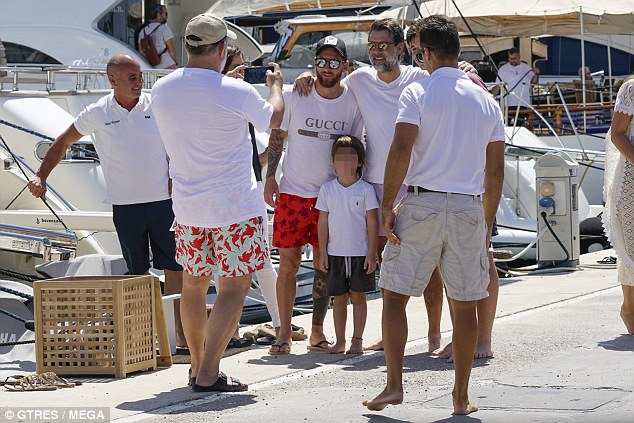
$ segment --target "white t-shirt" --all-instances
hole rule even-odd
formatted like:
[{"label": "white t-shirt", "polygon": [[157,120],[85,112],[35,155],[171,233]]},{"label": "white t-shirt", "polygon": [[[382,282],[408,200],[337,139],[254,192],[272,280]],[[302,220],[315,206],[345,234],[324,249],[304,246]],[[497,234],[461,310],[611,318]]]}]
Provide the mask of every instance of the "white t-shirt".
[{"label": "white t-shirt", "polygon": [[[140,31],[138,38],[138,43],[147,34],[152,33],[151,37],[157,52],[160,56],[161,60],[160,64],[156,65],[155,68],[160,69],[165,69],[177,63],[172,58],[166,48],[166,41],[175,38],[173,33],[167,24],[161,24],[157,22],[150,22],[145,28]],[[156,28],[160,25],[160,27]]]},{"label": "white t-shirt", "polygon": [[335,256],[367,256],[368,250],[367,211],[379,208],[374,188],[368,183],[363,180],[359,180],[347,188],[343,186],[335,179],[322,185],[315,208],[328,213],[328,219],[329,233],[327,249],[327,254]]},{"label": "white t-shirt", "polygon": [[346,87],[342,94],[334,100],[321,97],[314,88],[309,96],[302,97],[297,92],[289,91],[284,92],[285,111],[281,129],[288,132],[288,138],[285,155],[282,165],[282,174],[280,182],[280,192],[307,198],[314,198],[318,196],[321,185],[335,177],[334,168],[331,152],[332,144],[340,135],[352,135],[362,140],[363,124],[355,97]]},{"label": "white t-shirt", "polygon": [[134,204],[165,200],[169,198],[168,187],[168,165],[167,154],[162,142],[151,105],[149,94],[142,93],[136,106],[129,112],[119,105],[112,93],[87,106],[77,117],[73,125],[81,135],[94,134],[96,148],[105,178],[107,192],[106,203],[118,205]]},{"label": "white t-shirt", "polygon": [[[523,62],[516,66],[512,66],[509,62],[501,67],[498,72],[499,78],[507,84],[506,90],[502,90],[502,94],[508,90],[513,92],[507,96],[507,103],[509,107],[518,105],[526,107],[531,104],[530,100],[531,90],[531,80],[534,75],[532,68],[527,64]],[[520,102],[519,96],[522,100]]]},{"label": "white t-shirt", "polygon": [[454,68],[445,67],[435,70],[429,77],[412,84],[403,91],[399,103],[399,113],[397,121],[417,125],[419,129],[412,152],[409,169],[405,179],[407,185],[421,186],[430,190],[478,195],[484,191],[484,173],[486,161],[486,149],[489,142],[504,141],[504,126],[499,106],[492,96],[476,84],[462,71]]},{"label": "white t-shirt", "polygon": [[400,77],[388,84],[378,78],[378,72],[372,67],[365,67],[358,69],[351,73],[343,80],[354,94],[357,100],[362,116],[365,127],[366,139],[366,159],[364,177],[368,182],[383,184],[385,169],[387,158],[394,134],[395,124],[398,113],[398,99],[404,88],[411,83],[429,75],[428,72],[417,67],[400,65]]},{"label": "white t-shirt", "polygon": [[183,225],[213,228],[226,226],[261,215],[262,198],[258,193],[256,181],[252,167],[252,146],[248,131],[248,122],[252,123],[257,131],[263,131],[268,128],[274,107],[266,102],[250,84],[238,79],[226,77],[212,70],[197,68],[180,68],[157,81],[152,90],[152,102],[157,121],[170,161],[170,175],[173,181],[173,206],[176,220]]}]

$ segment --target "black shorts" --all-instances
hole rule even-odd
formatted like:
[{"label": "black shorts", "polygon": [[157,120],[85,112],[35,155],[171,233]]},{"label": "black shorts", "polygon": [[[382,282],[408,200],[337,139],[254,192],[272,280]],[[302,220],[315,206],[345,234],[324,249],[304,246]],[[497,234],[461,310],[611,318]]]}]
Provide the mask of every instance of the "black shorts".
[{"label": "black shorts", "polygon": [[[328,260],[329,268],[326,277],[326,285],[327,295],[332,296],[344,295],[350,291],[359,292],[369,292],[376,289],[374,273],[368,275],[364,268],[365,256],[357,257],[352,257],[334,256],[328,255]],[[348,261],[348,271],[346,271],[346,261]]]},{"label": "black shorts", "polygon": [[[162,270],[170,270],[179,271],[183,268],[175,261],[175,243],[174,232],[170,228],[174,220],[171,198],[163,201],[126,205],[113,205],[113,220],[118,236],[124,258],[128,267],[129,273],[133,275],[142,275],[152,267]],[[152,263],[150,263],[150,246],[152,253]]]},{"label": "black shorts", "polygon": [[498,234],[498,230],[496,218],[494,218],[494,220],[491,232],[491,236],[497,236]]}]

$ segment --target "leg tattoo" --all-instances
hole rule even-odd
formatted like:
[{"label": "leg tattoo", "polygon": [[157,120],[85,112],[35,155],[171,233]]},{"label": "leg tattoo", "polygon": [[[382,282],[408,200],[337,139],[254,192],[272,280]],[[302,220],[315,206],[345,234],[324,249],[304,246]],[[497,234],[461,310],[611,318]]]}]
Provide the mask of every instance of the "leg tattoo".
[{"label": "leg tattoo", "polygon": [[314,274],[313,289],[312,293],[313,301],[313,318],[312,325],[321,326],[326,315],[330,302],[330,298],[326,293],[325,273],[320,270],[315,270]]}]

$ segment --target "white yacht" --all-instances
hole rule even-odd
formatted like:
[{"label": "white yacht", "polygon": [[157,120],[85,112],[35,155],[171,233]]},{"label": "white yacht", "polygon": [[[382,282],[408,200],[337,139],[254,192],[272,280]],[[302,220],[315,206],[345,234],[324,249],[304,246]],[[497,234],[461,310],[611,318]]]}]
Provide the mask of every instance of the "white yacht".
[{"label": "white yacht", "polygon": [[[78,235],[77,255],[96,253],[118,254],[119,250],[108,205],[103,203],[105,190],[102,173],[90,137],[84,137],[51,176],[48,200],[61,219],[56,218],[41,201],[35,199],[23,190],[27,179],[38,166],[51,140],[65,129],[81,109],[110,90],[103,71],[104,64],[115,54],[126,53],[146,64],[131,46],[133,30],[139,23],[143,12],[141,0],[63,0],[42,2],[34,0],[5,0],[0,18],[0,35],[9,64],[22,63],[20,68],[6,67],[6,76],[0,76],[0,132],[9,147],[0,144],[0,206],[0,223],[49,230],[63,230],[62,221]],[[507,160],[507,176],[503,204],[498,214],[500,223],[505,226],[498,240],[507,235],[513,240],[536,237],[527,233],[535,224],[535,207],[534,174],[529,158],[517,158],[517,152]],[[241,13],[239,7],[270,7],[293,3],[288,1],[252,1],[247,2],[183,0],[168,4],[169,20],[178,44],[182,36],[187,20],[196,14],[207,11],[223,15]],[[33,274],[33,265],[49,254],[52,246],[39,258],[18,254],[0,254],[0,267]],[[543,149],[549,147],[525,131],[508,131],[510,143]],[[258,55],[257,43],[246,34],[241,45],[248,46],[251,59]],[[146,68],[148,88],[161,72]],[[34,245],[17,243],[18,247],[35,249]],[[322,8],[335,3],[321,0]],[[399,0],[386,3],[397,5],[407,3]],[[601,190],[595,187],[591,189],[595,196]],[[581,219],[593,215],[591,210]],[[284,31],[286,41],[291,37]],[[27,174],[23,174],[18,162]]]},{"label": "white yacht", "polygon": [[[0,39],[7,64],[0,62],[0,212],[0,278],[18,279],[26,282],[44,275],[59,276],[60,266],[73,257],[97,255],[107,264],[98,264],[95,272],[106,271],[112,266],[114,274],[120,274],[122,258],[112,219],[111,207],[105,203],[105,185],[102,170],[90,136],[84,137],[69,150],[66,156],[49,177],[46,203],[31,196],[25,185],[39,165],[53,139],[65,130],[84,107],[111,91],[105,73],[105,66],[110,58],[118,54],[128,54],[142,63],[147,89],[166,71],[151,69],[131,45],[130,33],[142,15],[140,0],[64,0],[43,2],[32,0],[5,0],[0,18]],[[312,279],[312,266],[308,259],[298,276],[297,304],[305,307],[311,303]],[[260,291],[255,283],[246,302],[243,319],[265,319],[267,314]],[[253,59],[262,53],[259,45],[248,35],[234,26],[241,46]],[[191,16],[206,10],[201,2],[182,2],[199,5],[197,10],[192,9]],[[212,302],[216,291],[211,285],[207,302]],[[110,264],[113,256],[118,257],[118,263]]]}]

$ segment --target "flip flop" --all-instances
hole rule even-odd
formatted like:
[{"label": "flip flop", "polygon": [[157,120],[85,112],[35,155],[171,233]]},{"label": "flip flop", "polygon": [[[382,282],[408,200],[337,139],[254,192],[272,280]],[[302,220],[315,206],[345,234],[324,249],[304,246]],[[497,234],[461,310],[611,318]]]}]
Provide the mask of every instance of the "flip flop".
[{"label": "flip flop", "polygon": [[192,391],[197,392],[239,392],[248,390],[248,385],[241,383],[238,379],[232,378],[230,382],[229,379],[223,372],[220,372],[217,381],[213,384],[209,386],[202,386],[194,383],[192,386]]},{"label": "flip flop", "polygon": [[[326,340],[322,340],[315,345],[308,345],[307,348],[309,350],[327,352],[329,352],[329,346],[334,344],[333,343]],[[325,344],[326,346],[323,345]]]},{"label": "flip flop", "polygon": [[276,335],[274,327],[268,324],[257,326],[256,329],[258,331],[259,335],[267,335],[273,338],[276,338]]},{"label": "flip flop", "polygon": [[304,340],[308,338],[308,336],[305,332],[304,328],[298,326],[293,324],[291,324],[292,334],[292,341],[300,341]]},{"label": "flip flop", "polygon": [[278,347],[278,351],[271,351],[271,349],[269,349],[268,354],[271,355],[282,355],[289,354],[291,351],[291,345],[285,342],[281,344],[274,344],[270,347]]}]

